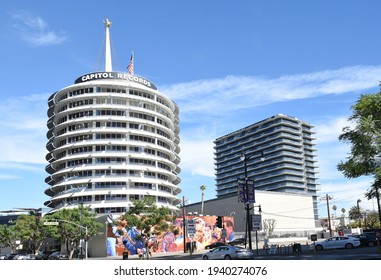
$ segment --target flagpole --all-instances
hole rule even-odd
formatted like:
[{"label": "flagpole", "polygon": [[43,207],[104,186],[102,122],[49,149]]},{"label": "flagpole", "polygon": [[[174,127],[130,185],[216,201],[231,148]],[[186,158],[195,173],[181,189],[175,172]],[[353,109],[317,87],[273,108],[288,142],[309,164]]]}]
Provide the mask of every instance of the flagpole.
[{"label": "flagpole", "polygon": [[129,64],[127,68],[130,74],[133,75],[134,75],[134,53],[133,50],[131,55]]}]

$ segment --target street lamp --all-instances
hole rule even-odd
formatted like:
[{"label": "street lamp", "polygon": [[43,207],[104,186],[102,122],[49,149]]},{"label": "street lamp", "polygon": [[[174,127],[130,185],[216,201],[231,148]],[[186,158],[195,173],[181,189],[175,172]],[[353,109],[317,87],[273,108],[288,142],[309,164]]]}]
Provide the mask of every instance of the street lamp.
[{"label": "street lamp", "polygon": [[[258,246],[258,229],[255,230],[256,238],[256,251],[257,255],[259,255]],[[261,210],[261,205],[257,205],[259,206],[253,206],[253,208],[258,207],[259,216],[260,214],[261,216],[262,208]]]},{"label": "street lamp", "polygon": [[186,203],[185,196],[183,196],[182,208],[183,212],[183,217],[182,222],[183,222],[182,226],[183,236],[183,252],[186,253],[186,205],[185,207]]},{"label": "street lamp", "polygon": [[[245,184],[245,198],[244,200],[246,204],[245,206],[246,214],[246,230],[249,240],[249,249],[252,250],[251,232],[250,215],[250,204],[249,195],[248,184],[247,165],[247,161],[251,159],[255,154],[250,155],[246,155],[244,151],[240,158],[244,163]],[[255,189],[253,184],[253,197],[252,202],[255,203]],[[260,156],[261,162],[265,160],[264,154],[262,151]]]},{"label": "street lamp", "polygon": [[357,206],[359,221],[359,228],[361,228],[361,214],[359,204],[361,201],[361,199],[358,199],[357,202]]}]

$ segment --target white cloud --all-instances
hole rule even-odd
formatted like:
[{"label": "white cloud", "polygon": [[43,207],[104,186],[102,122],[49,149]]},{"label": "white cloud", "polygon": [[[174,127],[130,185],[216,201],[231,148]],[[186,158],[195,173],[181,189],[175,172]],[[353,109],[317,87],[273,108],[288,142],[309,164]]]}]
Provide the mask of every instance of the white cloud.
[{"label": "white cloud", "polygon": [[331,210],[333,205],[336,205],[339,212],[343,207],[348,212],[351,207],[355,206],[358,199],[361,199],[361,207],[370,210],[374,210],[374,200],[368,200],[363,196],[372,183],[372,179],[365,177],[361,178],[349,180],[344,180],[340,182],[328,182],[324,183],[321,193],[323,198],[319,203],[321,209],[326,213],[326,205],[325,194],[327,194],[332,198],[329,202]]},{"label": "white cloud", "polygon": [[8,180],[17,179],[21,177],[13,175],[5,174],[0,174],[0,180]]},{"label": "white cloud", "polygon": [[190,170],[191,175],[200,175],[214,177],[214,154],[213,145],[210,141],[204,140],[206,141],[189,141],[185,139],[185,140],[181,142],[181,151],[180,156],[182,160],[180,165],[183,170]]},{"label": "white cloud", "polygon": [[26,12],[20,12],[13,15],[13,27],[18,33],[22,39],[30,43],[34,46],[42,46],[62,44],[69,39],[66,33],[62,31],[58,31],[60,32],[50,30],[47,23],[41,17],[37,17],[30,14]]},{"label": "white cloud", "polygon": [[341,133],[343,128],[348,126],[351,127],[352,125],[348,120],[348,116],[334,116],[333,118],[326,120],[321,120],[325,122],[316,124],[315,127],[315,131],[317,136],[316,143],[321,144],[329,142],[339,142],[338,138]]},{"label": "white cloud", "polygon": [[[47,119],[46,115],[48,94],[42,94],[38,95],[34,94],[29,96],[22,96],[16,99],[4,99],[0,106],[0,110],[2,113],[2,117],[0,120],[0,132],[2,136],[0,139],[0,147],[2,147],[2,151],[0,154],[0,162],[15,163],[46,163],[45,157],[46,151],[45,145],[47,141],[46,137],[47,129],[46,125]],[[16,166],[11,167],[16,169]]]},{"label": "white cloud", "polygon": [[[373,88],[378,86],[381,75],[381,66],[355,66],[338,69],[297,75],[290,75],[277,78],[271,78],[251,76],[229,76],[222,79],[203,80],[184,83],[161,87],[161,91],[171,97],[180,106],[182,115],[198,113],[213,115],[228,114],[236,110],[247,108],[252,108],[276,102],[315,97],[317,96],[333,94],[340,94]],[[224,108],[224,110],[216,110],[216,108]]]}]

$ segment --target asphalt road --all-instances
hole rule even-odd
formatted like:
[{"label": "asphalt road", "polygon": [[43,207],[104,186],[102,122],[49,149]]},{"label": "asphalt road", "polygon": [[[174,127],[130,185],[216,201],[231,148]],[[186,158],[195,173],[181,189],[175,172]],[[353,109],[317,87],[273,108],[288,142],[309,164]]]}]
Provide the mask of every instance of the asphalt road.
[{"label": "asphalt road", "polygon": [[[293,247],[282,247],[274,254],[270,254],[270,252],[262,249],[257,250],[254,248],[255,253],[259,252],[254,259],[261,260],[337,260],[381,260],[381,248],[377,247],[359,247],[351,249],[337,249],[325,250],[316,252],[307,245],[302,245],[300,254],[293,253]],[[196,252],[191,255],[188,253],[176,252],[174,253],[154,253],[152,259],[157,260],[202,260],[202,252]],[[109,257],[103,259],[115,260],[119,260],[123,257]],[[129,259],[138,259],[137,255],[129,256]]]}]

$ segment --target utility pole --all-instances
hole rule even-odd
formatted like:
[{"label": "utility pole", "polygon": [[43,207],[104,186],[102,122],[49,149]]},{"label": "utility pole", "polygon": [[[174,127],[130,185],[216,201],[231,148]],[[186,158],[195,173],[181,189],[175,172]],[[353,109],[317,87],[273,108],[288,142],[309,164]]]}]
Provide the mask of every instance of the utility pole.
[{"label": "utility pole", "polygon": [[358,199],[357,202],[357,206],[359,221],[359,228],[361,228],[361,221],[362,217],[359,204],[361,201],[361,199]]},{"label": "utility pole", "polygon": [[328,221],[328,225],[329,229],[330,237],[332,237],[332,233],[331,220],[330,215],[329,200],[333,199],[333,197],[328,195],[327,193],[325,198],[321,198],[327,201],[327,205]]}]

